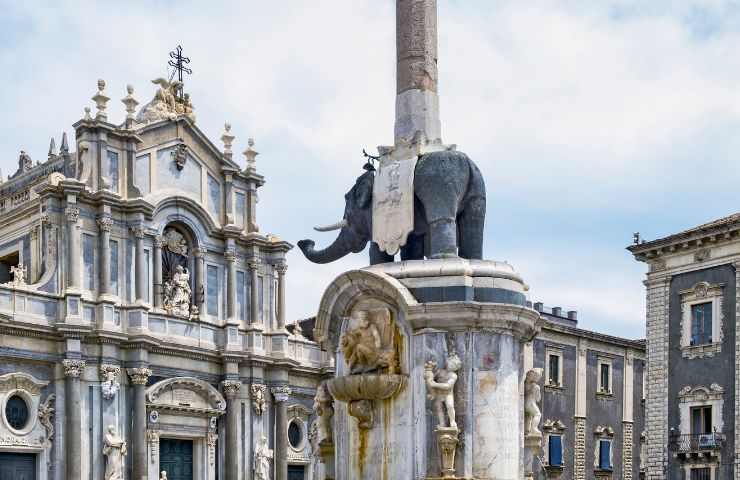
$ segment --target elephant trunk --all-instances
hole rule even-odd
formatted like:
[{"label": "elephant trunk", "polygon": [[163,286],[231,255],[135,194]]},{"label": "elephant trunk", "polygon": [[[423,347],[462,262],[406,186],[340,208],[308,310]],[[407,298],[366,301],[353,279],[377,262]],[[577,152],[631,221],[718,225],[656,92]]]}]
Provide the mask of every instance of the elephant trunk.
[{"label": "elephant trunk", "polygon": [[314,263],[323,264],[332,262],[341,258],[352,252],[358,251],[351,237],[344,228],[330,246],[320,250],[315,250],[314,245],[316,244],[311,240],[302,240],[298,242],[298,246],[308,260]]}]

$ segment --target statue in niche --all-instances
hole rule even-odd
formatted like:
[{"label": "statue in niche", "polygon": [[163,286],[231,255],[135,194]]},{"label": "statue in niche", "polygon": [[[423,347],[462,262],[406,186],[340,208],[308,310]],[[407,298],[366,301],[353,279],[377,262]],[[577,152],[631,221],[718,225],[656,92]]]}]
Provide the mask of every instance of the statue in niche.
[{"label": "statue in niche", "polygon": [[325,442],[330,443],[333,441],[333,436],[332,419],[334,414],[333,399],[328,390],[327,385],[323,382],[318,386],[314,401],[313,408],[317,415],[319,420],[313,425],[317,425],[318,431],[317,443]]},{"label": "statue in niche", "polygon": [[175,254],[183,256],[188,256],[188,243],[180,232],[173,228],[169,228],[165,230],[163,237],[164,238],[166,249]]},{"label": "statue in niche", "polygon": [[398,359],[394,344],[393,331],[389,309],[381,309],[372,311],[355,310],[349,320],[348,326],[340,339],[340,345],[351,374],[361,374],[379,370],[386,367],[390,374],[397,373]]},{"label": "statue in niche", "polygon": [[433,402],[433,406],[437,419],[439,428],[452,428],[457,429],[455,405],[454,404],[454,387],[458,378],[458,372],[462,365],[461,358],[454,352],[449,354],[446,360],[446,367],[438,370],[435,361],[426,361],[424,375],[428,391],[427,396]]},{"label": "statue in niche", "polygon": [[115,426],[110,425],[104,439],[104,443],[103,454],[107,457],[106,466],[104,477],[105,480],[123,480],[123,457],[127,452],[127,444],[117,433]]},{"label": "statue in niche", "polygon": [[267,439],[263,434],[258,442],[255,450],[254,475],[255,480],[269,480],[270,464],[273,457],[273,450],[268,448]]},{"label": "statue in niche", "polygon": [[190,285],[190,273],[181,265],[177,265],[171,279],[165,282],[164,287],[164,307],[166,311],[172,315],[184,317],[190,317],[191,290]]},{"label": "statue in niche", "polygon": [[528,371],[525,376],[524,397],[524,406],[525,420],[524,431],[525,437],[530,436],[543,436],[538,427],[541,419],[541,411],[538,404],[541,399],[541,389],[539,385],[543,372],[542,368],[536,368]]}]

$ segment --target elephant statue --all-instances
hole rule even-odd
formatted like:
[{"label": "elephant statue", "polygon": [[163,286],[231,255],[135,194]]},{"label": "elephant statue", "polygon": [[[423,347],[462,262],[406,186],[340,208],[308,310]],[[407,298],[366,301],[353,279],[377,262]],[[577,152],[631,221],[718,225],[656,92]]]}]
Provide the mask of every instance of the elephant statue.
[{"label": "elephant statue", "polygon": [[[486,205],[486,197],[484,180],[478,168],[465,153],[448,150],[428,153],[419,158],[414,173],[414,227],[400,251],[402,260],[416,260],[425,258],[441,258],[460,257],[468,259],[481,259]],[[324,227],[316,227],[317,231],[340,230],[332,245],[316,251],[314,240],[300,240],[297,244],[307,259],[315,263],[330,263],[348,254],[361,252],[372,239],[372,200],[375,170],[369,163],[365,172],[356,180],[355,184],[345,196],[345,207],[343,219],[335,224]],[[376,264],[394,261],[394,256],[381,251],[376,243],[372,241],[370,249],[370,264]]]}]

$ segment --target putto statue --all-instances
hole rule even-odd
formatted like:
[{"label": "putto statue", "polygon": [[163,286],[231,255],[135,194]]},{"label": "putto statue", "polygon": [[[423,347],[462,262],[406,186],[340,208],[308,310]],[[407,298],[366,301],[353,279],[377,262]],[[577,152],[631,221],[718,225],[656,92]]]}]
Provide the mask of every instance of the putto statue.
[{"label": "putto statue", "polygon": [[456,416],[454,401],[454,387],[458,378],[457,372],[461,369],[462,363],[458,355],[454,352],[448,355],[445,369],[437,369],[435,361],[426,361],[424,375],[428,391],[427,396],[433,402],[433,406],[438,422],[438,427],[446,427],[457,429]]},{"label": "putto statue", "polygon": [[104,477],[105,480],[123,480],[123,457],[127,452],[127,444],[117,433],[115,426],[110,425],[104,439],[104,444],[103,453],[107,458],[106,467]]},{"label": "putto statue", "polygon": [[268,447],[267,442],[267,438],[263,435],[258,442],[255,451],[254,476],[255,480],[269,480],[270,464],[273,457],[273,450]]},{"label": "putto statue", "polygon": [[541,399],[541,390],[539,385],[543,372],[541,368],[530,369],[526,374],[524,390],[524,408],[525,418],[524,433],[525,437],[531,436],[534,437],[541,437],[542,434],[538,427],[541,419],[541,412],[538,404]]},{"label": "putto statue", "polygon": [[7,283],[7,285],[14,286],[21,286],[26,285],[25,272],[25,267],[23,263],[19,262],[17,266],[11,266],[10,271],[13,277],[12,281]]},{"label": "putto statue", "polygon": [[180,265],[177,265],[172,278],[164,283],[164,307],[167,312],[172,315],[189,318],[190,316],[191,291],[190,284],[190,275],[186,269]]}]

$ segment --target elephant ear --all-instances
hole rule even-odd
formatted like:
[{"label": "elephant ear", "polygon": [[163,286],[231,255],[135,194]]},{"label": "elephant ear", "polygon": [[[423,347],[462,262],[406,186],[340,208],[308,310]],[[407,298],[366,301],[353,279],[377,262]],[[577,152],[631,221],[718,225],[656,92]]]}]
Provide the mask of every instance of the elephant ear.
[{"label": "elephant ear", "polygon": [[372,172],[367,172],[359,178],[354,190],[355,201],[359,208],[364,209],[369,208],[373,189],[374,177]]}]

